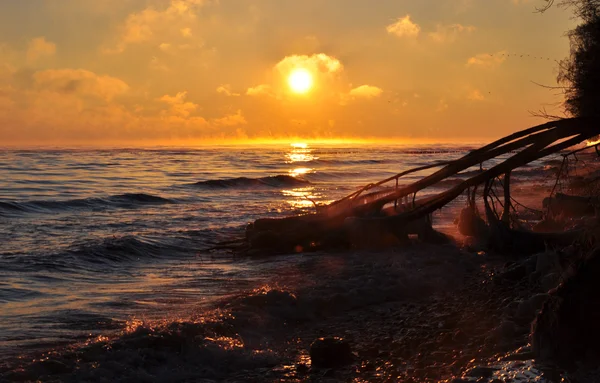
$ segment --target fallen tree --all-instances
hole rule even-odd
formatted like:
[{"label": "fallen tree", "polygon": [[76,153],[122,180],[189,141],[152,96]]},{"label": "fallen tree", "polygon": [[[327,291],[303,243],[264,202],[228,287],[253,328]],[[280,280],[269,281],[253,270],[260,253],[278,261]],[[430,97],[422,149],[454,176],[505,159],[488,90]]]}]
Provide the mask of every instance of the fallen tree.
[{"label": "fallen tree", "polygon": [[[510,135],[475,150],[456,160],[445,162],[439,162],[402,172],[379,182],[370,184],[343,198],[327,205],[316,205],[316,213],[289,217],[260,219],[248,225],[245,238],[218,248],[229,248],[239,252],[263,253],[305,251],[351,246],[362,247],[377,247],[399,244],[407,240],[409,234],[416,234],[422,241],[441,242],[446,238],[432,229],[430,215],[468,191],[470,204],[474,205],[476,190],[483,186],[483,196],[489,236],[492,243],[502,244],[501,248],[519,248],[521,243],[528,243],[533,250],[553,240],[562,243],[572,240],[578,233],[565,233],[561,235],[549,233],[535,233],[512,226],[509,217],[512,201],[510,193],[510,175],[513,170],[531,162],[562,151],[598,135],[600,128],[593,121],[582,118],[570,118],[545,123]],[[479,166],[479,172],[447,190],[425,198],[417,199],[417,194],[424,189],[431,187],[474,166]],[[503,176],[504,199],[502,217],[490,205],[492,184]],[[439,170],[411,184],[400,185],[399,179],[408,174],[435,168]],[[481,165],[485,162],[506,155],[511,155],[486,171]]]}]

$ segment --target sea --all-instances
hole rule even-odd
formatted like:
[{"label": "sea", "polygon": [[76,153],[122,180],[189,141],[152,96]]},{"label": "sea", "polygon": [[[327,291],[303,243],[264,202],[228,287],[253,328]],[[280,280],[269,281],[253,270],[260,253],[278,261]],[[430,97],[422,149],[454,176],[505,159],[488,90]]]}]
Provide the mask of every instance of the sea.
[{"label": "sea", "polygon": [[[39,350],[60,348],[121,331],[135,321],[175,321],[227,297],[259,286],[268,276],[301,260],[305,254],[267,257],[241,257],[230,252],[209,250],[218,243],[241,237],[246,225],[256,219],[314,212],[314,204],[325,204],[349,194],[361,187],[414,167],[457,158],[467,153],[478,145],[313,144],[299,143],[183,148],[121,148],[117,149],[59,148],[4,149],[0,151],[0,361]],[[434,223],[451,231],[455,214],[443,209]],[[407,175],[400,183],[408,183],[432,172],[428,170]]]}]

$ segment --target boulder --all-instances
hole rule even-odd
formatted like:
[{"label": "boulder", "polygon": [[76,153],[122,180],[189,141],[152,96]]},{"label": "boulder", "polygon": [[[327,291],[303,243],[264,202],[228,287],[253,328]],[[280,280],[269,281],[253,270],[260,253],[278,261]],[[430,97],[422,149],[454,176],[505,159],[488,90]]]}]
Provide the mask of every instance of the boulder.
[{"label": "boulder", "polygon": [[560,264],[560,257],[558,253],[554,251],[550,251],[546,252],[537,254],[536,271],[542,274],[545,274],[551,271],[560,270],[561,265]]},{"label": "boulder", "polygon": [[517,325],[511,321],[505,320],[498,326],[492,331],[491,336],[496,342],[500,342],[512,339],[515,335],[517,331]]},{"label": "boulder", "polygon": [[528,324],[532,322],[535,318],[538,312],[542,307],[546,300],[548,300],[549,296],[548,294],[537,294],[526,300],[520,302],[516,312],[516,316],[521,324]]},{"label": "boulder", "polygon": [[549,294],[543,293],[541,294],[537,294],[531,297],[529,300],[530,305],[533,310],[535,310],[536,314],[541,309],[543,305],[549,298]]},{"label": "boulder", "polygon": [[566,368],[571,367],[580,362],[597,367],[600,363],[600,307],[600,277],[600,248],[597,248],[586,258],[576,263],[570,276],[549,294],[549,299],[545,302],[532,327],[532,347],[537,360],[552,362]]},{"label": "boulder", "polygon": [[517,306],[516,316],[519,320],[520,323],[524,323],[529,322],[533,320],[535,316],[535,312],[530,303],[528,300],[522,300],[521,302],[520,300],[518,307]]},{"label": "boulder", "polygon": [[335,368],[350,364],[354,359],[351,348],[348,342],[341,338],[335,337],[328,337],[324,338],[319,338],[312,343],[310,349],[310,355],[312,366],[319,368]]},{"label": "boulder", "polygon": [[560,281],[560,274],[558,273],[551,273],[544,276],[540,279],[540,282],[542,290],[547,292],[557,287]]}]

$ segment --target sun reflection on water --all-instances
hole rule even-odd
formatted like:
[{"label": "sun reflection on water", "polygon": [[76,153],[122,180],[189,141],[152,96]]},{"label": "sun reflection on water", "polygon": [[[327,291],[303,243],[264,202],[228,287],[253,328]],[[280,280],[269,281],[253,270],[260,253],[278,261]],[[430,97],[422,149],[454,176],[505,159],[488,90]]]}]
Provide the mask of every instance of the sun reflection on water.
[{"label": "sun reflection on water", "polygon": [[291,197],[294,199],[288,199],[287,202],[289,205],[295,208],[306,208],[313,207],[314,205],[313,201],[319,198],[320,196],[314,192],[314,187],[307,187],[303,188],[299,188],[288,190],[281,190],[282,194],[286,197]]},{"label": "sun reflection on water", "polygon": [[308,162],[319,159],[312,154],[313,149],[309,148],[308,144],[304,143],[294,143],[290,145],[292,148],[290,152],[286,154],[286,163],[304,162]]},{"label": "sun reflection on water", "polygon": [[313,171],[313,169],[312,168],[300,167],[298,168],[296,168],[289,171],[289,173],[292,177],[296,177],[305,175]]},{"label": "sun reflection on water", "polygon": [[[315,188],[311,186],[312,187],[306,187],[280,190],[285,197],[288,197],[287,203],[294,208],[301,209],[314,207],[314,201],[322,196],[315,192]],[[313,153],[314,149],[310,148],[308,144],[303,142],[291,143],[291,148],[285,155],[287,164],[304,163],[319,159]],[[315,173],[316,169],[304,166],[297,166],[288,171],[289,175],[293,177],[304,177],[308,174]]]}]

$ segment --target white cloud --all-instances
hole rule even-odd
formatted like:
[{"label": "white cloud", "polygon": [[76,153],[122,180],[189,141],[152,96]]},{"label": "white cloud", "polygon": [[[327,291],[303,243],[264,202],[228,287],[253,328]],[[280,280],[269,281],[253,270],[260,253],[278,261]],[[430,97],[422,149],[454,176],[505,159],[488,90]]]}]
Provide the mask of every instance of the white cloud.
[{"label": "white cloud", "polygon": [[449,107],[447,101],[443,98],[439,100],[436,110],[436,112],[442,112],[446,111]]},{"label": "white cloud", "polygon": [[227,126],[227,127],[247,124],[247,122],[244,116],[243,115],[241,110],[238,110],[235,114],[229,115],[226,116],[221,118],[215,119],[212,122],[217,126]]},{"label": "white cloud", "polygon": [[33,64],[43,57],[48,57],[53,56],[56,52],[56,44],[48,41],[43,37],[38,37],[30,41],[28,47],[26,55],[27,63]]},{"label": "white cloud", "polygon": [[177,93],[175,96],[164,95],[158,100],[170,106],[170,111],[173,115],[183,117],[189,117],[191,113],[195,111],[198,105],[191,102],[186,101],[187,95],[187,91]]},{"label": "white cloud", "polygon": [[168,66],[161,61],[158,57],[154,56],[150,59],[149,68],[153,70],[165,72],[169,72],[170,70]]},{"label": "white cloud", "polygon": [[400,18],[394,23],[387,26],[386,29],[388,33],[396,36],[401,38],[406,37],[412,38],[418,36],[422,28],[417,24],[411,21],[409,14],[405,16]]},{"label": "white cloud", "polygon": [[467,99],[473,101],[481,101],[485,100],[485,98],[481,92],[477,89],[473,89],[467,93]]},{"label": "white cloud", "polygon": [[192,36],[193,32],[189,25],[192,25],[197,19],[197,8],[204,5],[207,1],[205,0],[170,0],[165,8],[157,8],[150,6],[139,12],[133,13],[128,16],[120,28],[120,32],[114,47],[105,49],[105,53],[121,53],[130,45],[143,43],[151,41],[156,38],[166,39],[167,38],[177,39],[188,38]]},{"label": "white cloud", "polygon": [[182,28],[180,31],[182,36],[185,37],[190,37],[192,36],[192,32],[191,28],[187,27],[186,28]]},{"label": "white cloud", "polygon": [[109,76],[102,76],[86,70],[80,69],[55,69],[36,72],[33,76],[34,81],[37,88],[65,94],[72,93],[81,95],[98,97],[109,101],[116,96],[123,94],[129,90],[128,84],[117,78]]},{"label": "white cloud", "polygon": [[217,86],[216,92],[227,96],[240,96],[240,94],[239,93],[235,93],[231,91],[231,87],[229,84],[225,84],[218,87]]},{"label": "white cloud", "polygon": [[349,93],[349,95],[353,97],[372,98],[377,97],[381,95],[383,91],[381,88],[374,86],[367,85],[363,85],[352,89]]},{"label": "white cloud", "polygon": [[248,88],[246,94],[246,95],[250,96],[254,96],[269,95],[273,92],[271,92],[271,88],[269,85],[265,84],[261,84],[254,87]]},{"label": "white cloud", "polygon": [[469,67],[479,67],[491,69],[495,68],[501,65],[506,59],[506,51],[500,51],[495,53],[481,53],[469,58],[466,65]]},{"label": "white cloud", "polygon": [[437,25],[436,31],[429,33],[429,37],[435,42],[442,43],[450,43],[455,42],[459,35],[471,33],[477,29],[473,26],[466,26],[459,24],[453,24],[451,25]]},{"label": "white cloud", "polygon": [[343,68],[341,62],[336,58],[323,53],[315,54],[310,56],[306,55],[294,55],[286,57],[276,64],[275,69],[282,74],[286,75],[296,68],[305,68],[313,73],[330,74],[340,72]]}]

